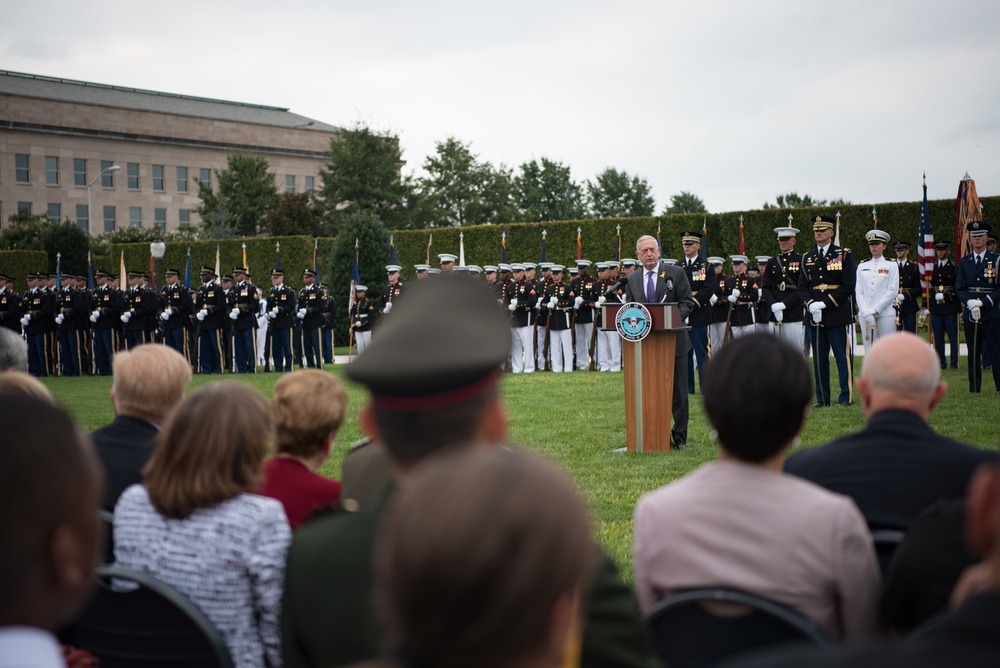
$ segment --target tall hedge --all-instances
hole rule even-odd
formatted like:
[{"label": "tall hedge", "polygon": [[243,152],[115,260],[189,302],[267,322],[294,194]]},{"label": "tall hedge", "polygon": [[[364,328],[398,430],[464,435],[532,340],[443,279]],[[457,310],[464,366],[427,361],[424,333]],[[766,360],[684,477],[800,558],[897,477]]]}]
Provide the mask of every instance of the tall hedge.
[{"label": "tall hedge", "polygon": [[27,288],[26,274],[31,273],[48,272],[48,255],[45,251],[37,250],[26,251],[14,250],[0,251],[0,273],[5,273],[15,279],[15,290],[20,293],[26,292]]}]

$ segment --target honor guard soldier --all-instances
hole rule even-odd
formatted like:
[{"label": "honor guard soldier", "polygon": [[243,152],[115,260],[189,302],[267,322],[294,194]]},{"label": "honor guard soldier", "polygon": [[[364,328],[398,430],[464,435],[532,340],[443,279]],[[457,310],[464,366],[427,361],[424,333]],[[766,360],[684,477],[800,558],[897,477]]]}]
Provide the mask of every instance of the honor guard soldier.
[{"label": "honor guard soldier", "polygon": [[325,302],[325,309],[323,313],[323,321],[321,332],[323,359],[324,364],[330,365],[334,363],[333,331],[335,326],[336,308],[336,301],[331,292],[328,284],[320,283],[320,290]]},{"label": "honor guard soldier", "polygon": [[447,253],[437,254],[440,262],[440,271],[444,273],[450,273],[454,271],[457,258],[454,254]]},{"label": "honor guard soldier", "polygon": [[297,301],[297,317],[299,324],[303,355],[309,368],[322,368],[322,351],[320,335],[326,304],[321,292],[315,283],[316,277],[314,271],[307,269],[303,272],[304,287],[300,290]]},{"label": "honor guard soldier", "polygon": [[399,265],[391,264],[385,267],[387,274],[387,284],[382,290],[379,300],[379,315],[387,314],[391,311],[393,302],[396,299],[402,294],[404,287],[403,283],[399,281],[401,268]]},{"label": "honor guard soldier", "polygon": [[607,262],[598,262],[596,265],[598,274],[596,288],[598,295],[594,326],[596,334],[595,368],[602,372],[620,371],[620,350],[616,343],[620,343],[620,338],[615,330],[605,329],[603,307],[608,298],[605,293],[615,287],[616,282],[611,277],[611,264]]},{"label": "honor guard soldier", "polygon": [[230,309],[228,316],[233,328],[233,351],[236,370],[240,373],[256,373],[257,347],[256,343],[258,322],[257,318],[260,308],[260,290],[250,282],[246,267],[234,267],[232,273],[234,284],[230,292]]},{"label": "honor guard soldier", "polygon": [[97,284],[91,296],[91,308],[90,319],[93,336],[93,347],[98,376],[112,376],[111,360],[115,350],[113,338],[113,333],[123,309],[123,301],[121,295],[111,287],[109,273],[99,269],[94,276]]},{"label": "honor guard soldier", "polygon": [[502,285],[498,278],[498,266],[486,265],[484,268],[485,272],[486,284],[494,293],[498,299],[502,299]]},{"label": "honor guard soldier", "polygon": [[714,291],[709,299],[712,315],[712,323],[709,328],[710,350],[713,354],[720,350],[724,343],[726,327],[730,311],[727,298],[730,294],[726,292],[726,282],[728,278],[723,271],[725,259],[718,256],[709,256],[707,260],[710,272],[714,272],[714,280],[710,273],[708,280]]},{"label": "honor guard soldier", "polygon": [[275,371],[291,371],[293,363],[291,334],[293,317],[296,312],[296,294],[293,289],[283,284],[284,271],[276,268],[271,275],[272,285],[267,298],[268,329],[271,342],[271,356],[274,361]]},{"label": "honor guard soldier", "polygon": [[200,273],[202,284],[198,290],[195,304],[197,325],[198,329],[200,373],[207,374],[222,374],[222,369],[221,352],[222,354],[221,335],[222,320],[228,312],[223,288],[215,282],[216,274],[212,267],[202,266]]},{"label": "honor guard soldier", "polygon": [[946,333],[950,346],[950,368],[957,368],[959,355],[958,322],[962,307],[955,291],[956,267],[949,257],[950,242],[935,242],[936,258],[931,279],[931,297],[927,307],[936,350],[942,369],[946,368],[945,343],[944,337]]},{"label": "honor guard soldier", "polygon": [[847,328],[853,326],[853,312],[852,299],[855,288],[856,272],[851,251],[832,243],[834,232],[834,218],[827,216],[816,216],[812,222],[816,247],[805,254],[798,284],[799,295],[811,317],[807,328],[814,352],[816,395],[816,407],[829,406],[831,402],[830,391],[829,355],[832,350],[838,369],[840,392],[837,401],[838,405],[851,405],[853,352]]},{"label": "honor guard soldier", "polygon": [[[536,320],[536,342],[535,346],[536,358],[536,370],[550,370],[547,362],[548,358],[547,341],[549,311],[545,297],[546,292],[552,283],[551,270],[553,263],[547,262],[542,262],[538,264],[541,271],[541,276],[536,282],[536,289],[538,297],[535,306],[537,315]],[[487,271],[491,268],[486,266]]]},{"label": "honor guard soldier", "polygon": [[475,265],[468,265],[467,269],[469,277],[477,281],[477,282],[481,280],[482,272],[482,267]]},{"label": "honor guard soldier", "polygon": [[57,326],[54,319],[58,307],[57,302],[56,273],[40,274],[42,278],[42,286],[50,299],[52,311],[44,321],[45,329],[48,375],[57,376],[59,372],[58,365],[58,339]]},{"label": "honor guard soldier", "polygon": [[21,317],[21,296],[16,293],[14,289],[14,278],[6,274],[0,274],[0,326],[15,332],[19,335],[23,332],[19,321]]},{"label": "honor guard soldier", "polygon": [[726,299],[730,306],[729,323],[734,337],[750,334],[756,331],[756,305],[759,300],[759,295],[756,281],[747,274],[747,266],[748,258],[744,255],[731,255],[734,276],[725,281]]},{"label": "honor guard soldier", "polygon": [[897,260],[899,280],[899,290],[897,297],[899,316],[899,325],[897,329],[915,333],[919,308],[918,299],[921,293],[919,270],[916,264],[908,261],[909,243],[901,241],[896,243],[895,250]]},{"label": "honor guard soldier", "polygon": [[779,248],[779,254],[769,259],[762,273],[761,284],[765,306],[771,313],[771,332],[788,342],[800,351],[803,347],[803,313],[802,302],[797,289],[801,267],[801,255],[795,252],[794,248],[799,230],[792,227],[780,227],[774,228]]},{"label": "honor guard soldier", "polygon": [[220,345],[222,366],[228,374],[235,371],[233,343],[234,321],[230,316],[235,302],[235,295],[233,291],[233,277],[227,273],[219,277],[225,300],[224,314],[220,319]]},{"label": "honor guard soldier", "polygon": [[349,313],[352,331],[357,346],[358,354],[361,354],[371,341],[371,332],[372,322],[376,313],[375,305],[366,298],[367,287],[363,285],[355,285],[355,302],[351,307]]},{"label": "honor guard soldier", "polygon": [[91,312],[91,291],[88,287],[88,281],[87,276],[81,273],[76,275],[76,289],[80,298],[81,308],[81,314],[77,321],[77,335],[81,364],[80,375],[93,375],[94,370],[93,363],[93,350],[91,334],[91,323],[89,319]]},{"label": "honor guard soldier", "polygon": [[76,286],[76,276],[72,274],[64,274],[62,279],[64,286],[58,290],[55,320],[57,328],[60,349],[61,375],[72,377],[86,374],[87,370],[84,361],[86,346],[85,339],[81,346],[80,333],[80,323],[86,320],[89,314],[89,304],[85,303],[84,296]]},{"label": "honor guard soldier", "polygon": [[889,233],[874,228],[865,235],[873,258],[857,264],[855,295],[858,311],[858,321],[861,329],[864,348],[866,353],[875,341],[896,331],[896,311],[893,305],[899,293],[899,274],[896,262],[884,258],[884,252],[890,239]]},{"label": "honor guard soldier", "polygon": [[32,376],[43,377],[48,375],[49,343],[47,322],[52,320],[55,307],[54,302],[45,288],[46,274],[27,274],[28,289],[21,298],[21,324],[28,343],[28,371]]},{"label": "honor guard soldier", "polygon": [[418,264],[414,266],[416,280],[426,279],[428,275],[429,265],[425,264]]},{"label": "honor guard soldier", "polygon": [[756,308],[756,316],[758,325],[758,331],[765,332],[770,331],[770,313],[769,308],[764,302],[762,286],[764,271],[771,256],[756,256],[757,267],[748,267],[748,273],[753,277],[758,289],[759,298]]},{"label": "honor guard soldier", "polygon": [[148,324],[148,319],[156,314],[156,298],[154,294],[142,288],[141,271],[128,271],[127,276],[129,286],[124,295],[124,309],[119,319],[124,323],[126,349],[130,350],[139,345],[152,342],[149,337]]},{"label": "honor guard soldier", "polygon": [[[1000,254],[986,250],[987,235],[992,229],[988,222],[974,221],[966,225],[973,251],[961,259],[957,268],[955,286],[957,296],[964,306],[964,317],[965,339],[969,350],[968,367],[970,392],[977,393],[981,392],[982,376],[982,355],[987,349],[992,360],[1000,363],[1000,281],[997,276],[1000,271]],[[992,367],[995,389],[1000,393],[1000,364],[994,363]]]},{"label": "honor guard soldier", "polygon": [[511,366],[513,373],[531,373],[535,371],[534,328],[536,313],[535,308],[538,297],[535,283],[525,278],[525,266],[515,263],[512,267],[513,274],[512,291],[507,300],[507,307],[510,313],[510,324],[512,336]]},{"label": "honor guard soldier", "polygon": [[574,303],[574,327],[576,338],[576,367],[580,370],[585,371],[589,369],[590,353],[590,343],[593,339],[594,321],[594,311],[599,295],[596,285],[596,280],[588,274],[592,262],[584,259],[576,261],[577,277],[571,281],[571,288],[575,296]]},{"label": "honor guard soldier", "polygon": [[180,271],[175,268],[168,268],[165,273],[165,280],[166,284],[160,291],[160,304],[161,310],[158,316],[163,328],[163,342],[190,360],[190,352],[185,344],[185,324],[193,311],[193,302],[188,290],[180,282]]},{"label": "honor guard soldier", "polygon": [[692,395],[695,391],[695,366],[697,366],[699,387],[702,387],[702,374],[708,360],[709,328],[713,319],[710,301],[714,292],[716,275],[706,260],[702,260],[700,256],[702,236],[697,232],[687,231],[680,233],[684,258],[682,267],[691,285],[695,308],[688,317],[689,332],[693,348],[688,357],[688,390]]},{"label": "honor guard soldier", "polygon": [[575,301],[575,296],[571,285],[564,283],[562,279],[564,269],[563,265],[554,265],[551,270],[553,282],[545,294],[549,312],[549,345],[551,358],[552,372],[569,372],[573,371],[572,320],[572,312]]}]

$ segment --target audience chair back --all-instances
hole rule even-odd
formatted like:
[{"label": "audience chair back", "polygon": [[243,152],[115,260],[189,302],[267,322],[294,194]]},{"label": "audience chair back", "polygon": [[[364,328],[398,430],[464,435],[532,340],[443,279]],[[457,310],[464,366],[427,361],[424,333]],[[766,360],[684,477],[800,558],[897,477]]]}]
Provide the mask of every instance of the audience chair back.
[{"label": "audience chair back", "polygon": [[222,636],[197,606],[177,590],[145,573],[112,565],[97,568],[97,588],[84,612],[58,635],[62,643],[93,652],[102,668],[132,668],[182,666],[189,668],[235,668]]},{"label": "audience chair back", "polygon": [[114,562],[113,516],[112,513],[106,510],[100,509],[98,513],[101,520],[103,545],[102,546],[102,553],[100,559],[100,564],[110,564]]},{"label": "audience chair back", "polygon": [[661,601],[645,617],[657,650],[666,665],[672,668],[707,668],[719,665],[731,658],[745,652],[796,641],[819,647],[830,647],[834,642],[819,626],[793,608],[747,592],[726,588],[705,588],[680,592]]},{"label": "audience chair back", "polygon": [[884,582],[886,580],[894,554],[904,539],[906,535],[904,531],[891,529],[872,529],[871,534],[879,564],[881,574]]}]

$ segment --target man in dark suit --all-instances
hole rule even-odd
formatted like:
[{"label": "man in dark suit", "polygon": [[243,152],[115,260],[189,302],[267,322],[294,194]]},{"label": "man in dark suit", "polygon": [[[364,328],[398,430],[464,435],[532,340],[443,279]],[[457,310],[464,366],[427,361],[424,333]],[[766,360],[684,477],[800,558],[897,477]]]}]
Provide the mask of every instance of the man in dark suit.
[{"label": "man in dark suit", "polygon": [[[677,303],[682,317],[687,319],[696,306],[692,296],[691,285],[683,268],[673,265],[668,265],[660,261],[660,249],[654,237],[646,235],[638,239],[636,249],[642,268],[629,275],[626,285],[625,301],[644,303]],[[675,356],[671,433],[672,449],[682,449],[686,446],[689,410],[688,405],[687,369],[688,355],[693,348],[687,330],[678,332]]]},{"label": "man in dark suit", "polygon": [[142,470],[153,451],[155,440],[162,424],[180,402],[191,376],[191,367],[183,355],[168,346],[160,344],[144,344],[116,354],[113,359],[113,384],[109,395],[116,414],[114,422],[90,434],[106,473],[105,493],[101,506],[104,510],[113,511],[118,498],[128,486],[142,482]]},{"label": "man in dark suit", "polygon": [[832,491],[852,497],[871,527],[906,530],[921,512],[941,498],[964,498],[970,477],[978,464],[995,459],[995,455],[937,434],[926,424],[929,414],[947,392],[947,383],[940,380],[940,370],[936,353],[917,337],[908,333],[897,333],[881,339],[869,349],[858,385],[867,424],[862,431],[835,440],[828,444],[793,454],[785,463],[785,471],[816,483]]}]

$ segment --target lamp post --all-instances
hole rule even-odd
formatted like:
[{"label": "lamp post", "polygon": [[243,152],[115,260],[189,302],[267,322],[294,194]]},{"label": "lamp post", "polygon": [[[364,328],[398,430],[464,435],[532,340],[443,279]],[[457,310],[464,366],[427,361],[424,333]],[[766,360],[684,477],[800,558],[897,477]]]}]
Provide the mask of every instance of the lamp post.
[{"label": "lamp post", "polygon": [[103,170],[87,184],[88,196],[88,227],[91,227],[92,222],[91,189],[92,185],[106,173],[112,173],[120,171],[121,167],[118,165],[113,165]]},{"label": "lamp post", "polygon": [[160,272],[160,266],[165,253],[165,244],[158,235],[150,244],[150,252],[154,262],[154,266],[151,279],[151,289],[155,291],[156,289],[156,277]]}]

